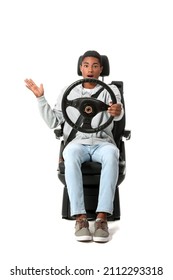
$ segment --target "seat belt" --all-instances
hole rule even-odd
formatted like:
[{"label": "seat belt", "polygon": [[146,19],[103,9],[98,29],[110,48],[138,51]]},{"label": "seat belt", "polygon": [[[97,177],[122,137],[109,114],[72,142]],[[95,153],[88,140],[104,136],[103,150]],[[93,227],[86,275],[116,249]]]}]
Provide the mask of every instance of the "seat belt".
[{"label": "seat belt", "polygon": [[[65,148],[66,145],[75,138],[77,131],[77,130],[73,128],[70,133],[66,141],[64,148]],[[77,120],[75,124],[78,126],[80,126],[82,123],[83,117],[84,116],[80,115]],[[102,86],[96,93],[92,95],[93,98],[97,98],[99,95],[104,89]]]}]

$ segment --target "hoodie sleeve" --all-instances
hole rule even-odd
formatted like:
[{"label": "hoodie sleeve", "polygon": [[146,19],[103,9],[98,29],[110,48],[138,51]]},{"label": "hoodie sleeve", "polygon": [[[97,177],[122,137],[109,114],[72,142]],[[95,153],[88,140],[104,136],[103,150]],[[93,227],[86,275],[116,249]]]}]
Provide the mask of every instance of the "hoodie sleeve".
[{"label": "hoodie sleeve", "polygon": [[42,96],[38,98],[37,97],[38,103],[38,105],[40,113],[42,117],[48,126],[48,127],[52,129],[55,128],[64,122],[64,120],[61,108],[61,95],[58,99],[56,104],[55,105],[53,110],[50,105],[48,103],[45,97],[46,96]]},{"label": "hoodie sleeve", "polygon": [[121,120],[124,115],[124,110],[123,105],[121,101],[121,95],[119,90],[117,86],[113,85],[110,85],[110,86],[114,93],[118,104],[121,104],[122,110],[121,109],[121,114],[119,116],[115,116],[114,119],[114,121],[118,121]]}]

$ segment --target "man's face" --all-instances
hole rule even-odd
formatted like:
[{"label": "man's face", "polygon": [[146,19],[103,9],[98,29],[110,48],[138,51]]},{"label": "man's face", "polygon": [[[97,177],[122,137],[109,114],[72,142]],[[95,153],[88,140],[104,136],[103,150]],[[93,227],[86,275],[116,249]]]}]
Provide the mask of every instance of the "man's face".
[{"label": "man's face", "polygon": [[82,62],[82,66],[81,64],[80,68],[83,78],[93,78],[98,79],[102,70],[103,67],[101,66],[98,58],[92,57],[85,57],[83,61]]}]

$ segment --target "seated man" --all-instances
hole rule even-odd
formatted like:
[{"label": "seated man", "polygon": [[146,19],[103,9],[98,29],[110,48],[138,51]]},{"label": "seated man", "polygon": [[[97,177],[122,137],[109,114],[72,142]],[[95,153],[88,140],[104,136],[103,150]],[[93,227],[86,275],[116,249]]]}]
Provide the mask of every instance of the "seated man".
[{"label": "seated man", "polygon": [[[77,132],[75,138],[65,146],[63,153],[65,168],[65,177],[70,201],[71,211],[71,215],[76,218],[75,227],[75,236],[78,241],[88,241],[92,240],[96,242],[107,242],[109,239],[109,234],[107,222],[107,216],[113,213],[113,205],[115,190],[117,183],[119,171],[119,151],[114,141],[112,133],[113,122],[122,119],[124,112],[121,102],[121,96],[119,90],[115,85],[110,85],[111,88],[115,94],[117,100],[117,104],[112,104],[109,94],[105,88],[100,94],[98,99],[104,102],[107,101],[110,106],[107,111],[95,116],[92,123],[95,127],[106,121],[110,116],[110,115],[114,117],[113,121],[108,127],[101,131],[92,134],[88,133]],[[98,203],[96,211],[97,215],[95,223],[95,230],[92,239],[84,203],[83,183],[82,181],[81,164],[86,161],[93,161],[101,163],[102,167],[100,181]],[[52,109],[45,98],[43,85],[37,86],[32,79],[25,79],[26,87],[32,91],[37,98],[40,111],[43,118],[50,128],[55,128],[64,122],[61,105],[62,97],[65,91],[65,88],[60,95],[54,109]],[[100,54],[95,51],[86,51],[82,57],[80,68],[83,78],[93,78],[98,79],[101,73],[103,68]],[[97,92],[100,87],[98,84],[88,82],[77,86],[70,92],[69,97],[73,99],[84,96],[90,98],[93,94]],[[64,139],[65,143],[72,128],[65,122],[63,130]],[[73,108],[69,107],[69,111],[73,110],[72,116],[77,119],[79,115],[79,112]]]}]

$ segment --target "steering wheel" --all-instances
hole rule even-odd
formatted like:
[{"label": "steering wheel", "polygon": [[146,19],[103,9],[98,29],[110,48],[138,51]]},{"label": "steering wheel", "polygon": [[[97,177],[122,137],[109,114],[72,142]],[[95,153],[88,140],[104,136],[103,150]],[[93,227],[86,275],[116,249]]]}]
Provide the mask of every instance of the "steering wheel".
[{"label": "steering wheel", "polygon": [[[110,87],[106,84],[100,80],[91,78],[86,78],[77,81],[71,84],[65,91],[62,100],[62,111],[64,118],[69,125],[76,130],[81,132],[88,133],[92,133],[100,131],[106,128],[112,121],[114,117],[110,115],[109,119],[103,124],[99,126],[96,128],[92,128],[91,125],[92,120],[98,113],[103,111],[107,111],[109,105],[93,97],[88,97],[78,98],[71,100],[67,99],[68,96],[72,90],[74,88],[80,84],[87,83],[91,83],[100,84],[103,88],[107,90],[110,95],[111,99],[113,103],[117,103],[117,101],[114,93]],[[68,116],[66,108],[70,106],[76,108],[80,113],[80,120],[75,123]],[[81,123],[83,123],[82,125],[81,127]]]}]

